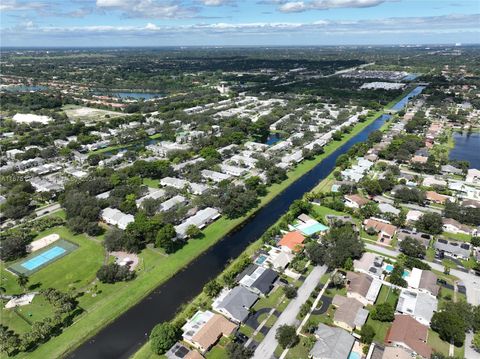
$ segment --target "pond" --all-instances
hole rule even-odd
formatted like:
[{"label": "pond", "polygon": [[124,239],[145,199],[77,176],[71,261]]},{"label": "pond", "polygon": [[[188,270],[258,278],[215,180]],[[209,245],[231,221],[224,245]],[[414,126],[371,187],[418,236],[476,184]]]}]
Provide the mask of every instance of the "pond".
[{"label": "pond", "polygon": [[0,91],[10,92],[12,93],[27,92],[31,92],[42,91],[48,89],[48,87],[39,85],[3,85],[0,87]]},{"label": "pond", "polygon": [[145,92],[102,92],[98,91],[93,94],[120,98],[123,99],[145,100],[148,100],[156,98],[161,98],[165,95],[159,93]]},{"label": "pond", "polygon": [[454,136],[455,146],[451,151],[449,157],[452,160],[462,160],[469,161],[470,165],[470,168],[480,169],[480,132],[466,133],[460,133],[456,132],[453,136]]}]

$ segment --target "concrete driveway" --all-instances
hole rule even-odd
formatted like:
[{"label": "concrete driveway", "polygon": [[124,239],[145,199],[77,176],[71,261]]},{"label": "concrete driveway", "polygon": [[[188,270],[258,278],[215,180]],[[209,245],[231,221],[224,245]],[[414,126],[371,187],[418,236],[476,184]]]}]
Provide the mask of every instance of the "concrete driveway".
[{"label": "concrete driveway", "polygon": [[275,337],[278,327],[285,324],[292,325],[297,321],[296,317],[302,304],[305,303],[308,298],[319,282],[321,278],[325,273],[327,269],[326,265],[321,267],[315,267],[298,290],[297,297],[290,302],[263,340],[256,349],[253,358],[256,359],[268,359],[274,357],[274,352],[278,344],[278,343]]}]

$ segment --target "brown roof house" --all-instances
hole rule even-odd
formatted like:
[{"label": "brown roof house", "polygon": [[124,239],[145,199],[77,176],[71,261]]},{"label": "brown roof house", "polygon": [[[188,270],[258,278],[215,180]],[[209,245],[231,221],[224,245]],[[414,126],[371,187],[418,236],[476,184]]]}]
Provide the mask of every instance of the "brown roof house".
[{"label": "brown roof house", "polygon": [[391,224],[387,221],[375,218],[372,217],[364,221],[364,227],[367,231],[370,227],[378,233],[378,241],[382,243],[389,245],[397,231],[397,227]]},{"label": "brown roof house", "polygon": [[335,295],[333,299],[332,304],[336,309],[333,317],[334,324],[338,326],[351,332],[356,329],[360,329],[365,323],[368,317],[369,313],[366,309],[363,309],[363,304],[359,301],[357,299],[345,297],[339,295]]},{"label": "brown roof house", "polygon": [[182,328],[183,332],[183,339],[196,348],[203,354],[204,354],[223,336],[227,337],[232,335],[238,326],[221,315],[208,311],[197,311]]},{"label": "brown roof house", "polygon": [[358,209],[369,203],[369,200],[363,197],[356,194],[352,194],[354,195],[345,195],[344,198],[344,202],[346,206],[351,208]]},{"label": "brown roof house", "polygon": [[365,273],[347,272],[347,297],[356,299],[364,305],[374,304],[381,288],[382,284],[380,280],[376,278],[375,279]]},{"label": "brown roof house", "polygon": [[396,315],[393,323],[391,327],[388,331],[385,340],[386,342],[395,346],[403,347],[411,352],[424,358],[430,358],[433,349],[427,344],[428,328],[427,326],[421,324],[409,315]]},{"label": "brown roof house", "polygon": [[426,199],[431,202],[434,203],[440,204],[444,204],[449,197],[445,195],[440,194],[434,191],[426,191]]}]

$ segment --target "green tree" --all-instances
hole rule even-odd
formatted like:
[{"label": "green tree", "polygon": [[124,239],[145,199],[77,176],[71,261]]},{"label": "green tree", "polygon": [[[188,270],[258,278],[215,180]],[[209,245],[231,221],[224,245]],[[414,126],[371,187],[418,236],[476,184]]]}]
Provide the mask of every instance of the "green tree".
[{"label": "green tree", "polygon": [[435,235],[443,233],[443,223],[441,214],[430,212],[426,212],[416,223],[417,229],[424,232]]},{"label": "green tree", "polygon": [[222,286],[217,280],[213,279],[206,284],[204,288],[204,291],[208,297],[213,298],[217,296],[220,292],[222,290]]},{"label": "green tree", "polygon": [[370,345],[372,342],[374,338],[376,333],[372,326],[371,326],[367,324],[363,325],[361,330],[360,333],[361,338],[360,341],[364,344]]},{"label": "green tree", "polygon": [[297,295],[297,290],[295,286],[289,285],[287,285],[283,287],[283,290],[285,294],[286,298],[291,299],[295,298]]},{"label": "green tree", "polygon": [[17,283],[23,290],[24,292],[26,289],[26,287],[29,282],[29,277],[26,275],[22,273],[20,273],[17,278]]},{"label": "green tree", "polygon": [[186,235],[190,238],[199,238],[202,234],[201,230],[195,225],[191,224],[193,225],[188,226],[187,230],[186,231]]},{"label": "green tree", "polygon": [[465,333],[468,327],[462,317],[458,316],[455,312],[449,311],[443,311],[434,313],[434,314],[431,320],[431,327],[434,331],[438,333],[441,339],[449,342],[453,342],[457,346],[462,346],[465,340]]},{"label": "green tree", "polygon": [[472,344],[475,349],[476,350],[480,352],[480,331],[477,331],[474,335],[474,337],[472,343]]},{"label": "green tree", "polygon": [[151,348],[153,352],[160,355],[163,354],[171,348],[176,342],[180,336],[180,332],[176,326],[168,322],[164,322],[156,325],[153,329],[150,335]]},{"label": "green tree", "polygon": [[376,305],[373,311],[372,315],[372,319],[377,320],[384,322],[391,322],[395,319],[394,312],[395,314],[395,310],[392,305],[393,304],[387,303],[382,303],[377,305]]},{"label": "green tree", "polygon": [[410,257],[417,258],[424,258],[426,254],[426,250],[422,243],[416,239],[408,236],[405,239],[400,242],[399,247],[401,252]]},{"label": "green tree", "polygon": [[171,224],[166,224],[165,226],[160,229],[157,233],[155,242],[155,246],[163,248],[167,253],[173,253],[175,249],[175,245],[174,240],[176,233],[174,226]]},{"label": "green tree", "polygon": [[248,359],[252,357],[254,353],[252,349],[244,347],[242,344],[234,342],[230,342],[226,347],[226,348],[228,359]]},{"label": "green tree", "polygon": [[282,348],[286,349],[294,346],[298,343],[299,339],[297,334],[296,333],[296,329],[294,326],[288,325],[284,324],[286,325],[281,325],[277,330],[276,335],[275,337]]}]

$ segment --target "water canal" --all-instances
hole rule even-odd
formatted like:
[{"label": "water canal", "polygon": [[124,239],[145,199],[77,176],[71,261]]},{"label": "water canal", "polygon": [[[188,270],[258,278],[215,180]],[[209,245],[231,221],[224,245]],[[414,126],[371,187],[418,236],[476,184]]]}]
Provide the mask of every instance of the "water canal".
[{"label": "water canal", "polygon": [[[184,303],[188,302],[200,293],[206,283],[220,273],[231,259],[238,257],[248,245],[257,239],[286,212],[292,202],[311,190],[334,169],[337,158],[348,151],[356,143],[365,141],[370,133],[380,128],[391,116],[384,114],[378,118],[291,185],[244,223],[241,227],[230,233],[211,247],[170,279],[155,289],[145,298],[120,316],[73,352],[69,357],[74,358],[102,359],[111,358],[127,358],[137,351],[145,342],[151,329],[160,322],[171,320]],[[398,110],[403,108],[411,98],[419,94],[424,88],[419,86],[397,103],[394,108]]]}]

